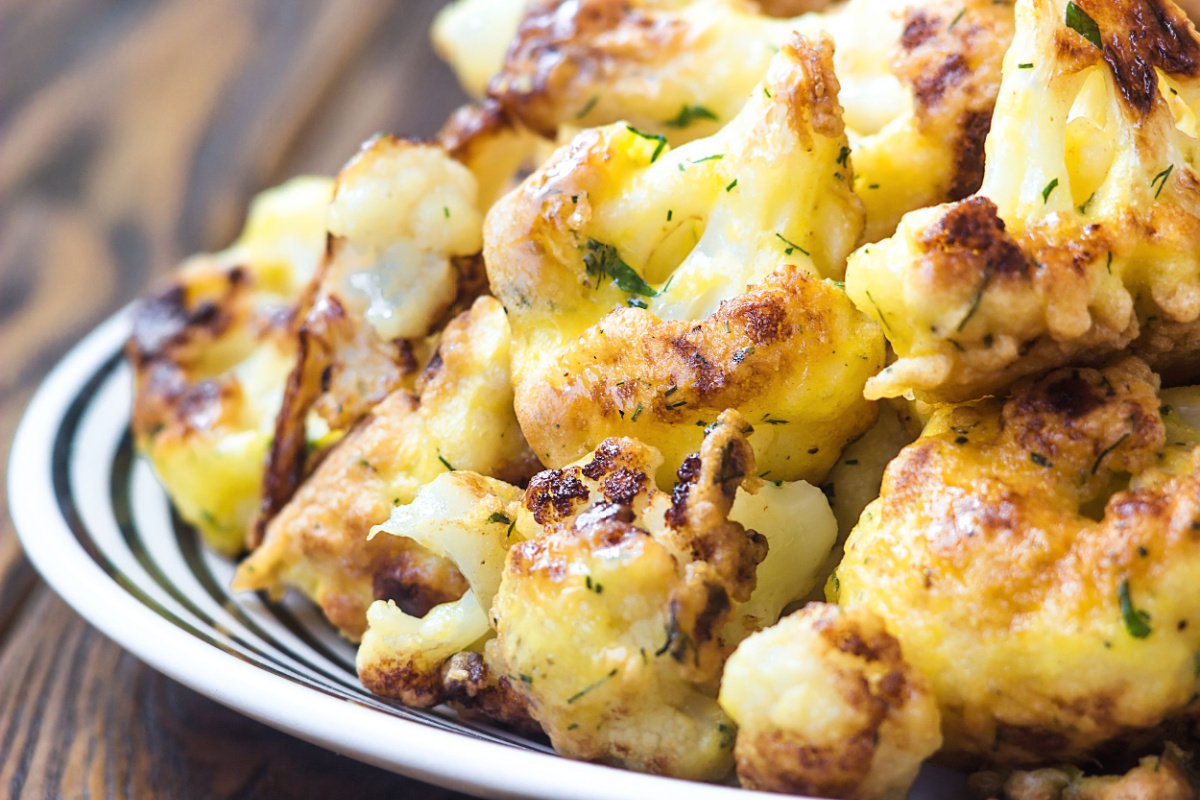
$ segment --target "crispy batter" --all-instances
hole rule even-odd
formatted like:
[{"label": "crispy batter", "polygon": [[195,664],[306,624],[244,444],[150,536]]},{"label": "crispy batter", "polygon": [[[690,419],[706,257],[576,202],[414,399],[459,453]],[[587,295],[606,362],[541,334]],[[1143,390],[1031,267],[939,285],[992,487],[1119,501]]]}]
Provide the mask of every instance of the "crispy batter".
[{"label": "crispy batter", "polygon": [[412,389],[424,340],[472,302],[484,288],[478,279],[481,219],[476,176],[437,145],[425,145],[382,134],[368,141],[339,174],[328,214],[329,240],[321,271],[300,308],[297,335],[298,358],[290,374],[267,465],[262,504],[251,543],[256,544],[311,469],[312,440],[309,435],[315,416],[322,421],[315,427],[339,434],[348,430],[384,398],[400,389]]},{"label": "crispy batter", "polygon": [[1029,771],[1015,771],[1007,775],[994,772],[972,774],[970,781],[973,795],[981,799],[1003,800],[1194,800],[1200,788],[1189,774],[1185,764],[1191,757],[1174,744],[1168,743],[1162,756],[1147,756],[1135,767],[1123,775],[1085,776],[1082,770],[1074,766],[1050,767]]},{"label": "crispy batter", "polygon": [[[774,19],[746,0],[701,0],[683,3],[660,0],[544,0],[530,4],[500,69],[489,85],[489,94],[513,116],[546,138],[566,128],[607,124],[622,120],[678,144],[711,134],[739,112],[767,69],[771,55],[796,30],[812,38],[827,30],[837,43],[836,63],[858,177],[856,187],[867,206],[866,242],[890,236],[905,211],[964,196],[978,188],[983,174],[983,145],[999,85],[1001,60],[1012,36],[1012,6],[990,0],[854,0],[791,19]],[[488,50],[463,49],[448,56],[471,85],[486,71],[478,62]],[[502,4],[475,12],[508,22],[512,7]],[[465,3],[446,18],[466,14]]]},{"label": "crispy batter", "polygon": [[905,663],[898,641],[888,633],[880,619],[866,610],[813,603],[742,643],[726,665],[719,702],[739,726],[735,748],[738,776],[744,788],[857,800],[875,800],[904,796],[916,777],[920,764],[941,746],[937,705],[927,680]]},{"label": "crispy batter", "polygon": [[1200,557],[1200,432],[1157,396],[1158,379],[1136,358],[1102,370],[1058,370],[1038,382],[1019,385],[1011,399],[944,407],[936,411],[923,436],[888,467],[880,499],[870,505],[846,545],[846,555],[830,585],[832,598],[879,612],[915,667],[932,680],[942,713],[946,755],[1004,763],[1041,763],[1048,759],[1080,759],[1117,738],[1158,726],[1191,704],[1197,689],[1196,654],[1200,649],[1195,573]]},{"label": "crispy batter", "polygon": [[1192,165],[1200,148],[1193,119],[1200,102],[1197,59],[1200,38],[1175,5],[1156,0],[1086,1],[1075,5],[1100,27],[1103,50],[1066,23],[1066,0],[1042,2],[1017,2],[1018,35],[1005,63],[1003,84],[988,146],[988,171],[977,197],[907,215],[895,237],[852,255],[846,287],[857,305],[880,320],[899,360],[868,385],[870,397],[898,396],[909,391],[933,401],[962,401],[1002,390],[1018,378],[1066,364],[1095,363],[1130,348],[1176,382],[1200,379],[1196,350],[1200,312],[1200,188]]},{"label": "crispy batter", "polygon": [[[718,779],[730,770],[733,728],[713,697],[725,655],[719,634],[738,598],[747,598],[755,583],[755,567],[767,553],[764,537],[728,519],[737,490],[754,466],[745,423],[735,412],[725,412],[709,433],[697,457],[687,461],[672,499],[655,489],[651,475],[657,455],[629,440],[607,442],[589,461],[551,477],[548,483],[587,482],[582,498],[558,509],[550,496],[531,491],[524,502],[531,513],[544,508],[545,532],[511,547],[493,610],[498,654],[511,681],[560,753],[678,777]],[[622,486],[637,485],[632,496]]]},{"label": "crispy batter", "polygon": [[366,538],[371,527],[387,519],[394,505],[411,502],[420,487],[453,467],[521,483],[536,467],[513,416],[509,371],[509,334],[505,314],[496,299],[482,298],[447,326],[415,393],[402,389],[392,393],[338,443],[268,526],[263,544],[238,568],[236,590],[267,589],[278,594],[291,587],[311,597],[348,639],[358,639],[366,627],[366,609],[376,599],[375,584],[396,572],[405,540],[394,537]]},{"label": "crispy batter", "polygon": [[138,449],[150,459],[181,516],[197,528],[211,547],[233,556],[244,549],[247,527],[258,499],[264,457],[271,440],[271,429],[295,346],[289,327],[300,290],[315,270],[323,248],[324,213],[331,187],[326,179],[303,178],[264,193],[254,200],[243,234],[229,250],[210,256],[197,256],[185,263],[167,286],[146,301],[137,312],[126,352],[136,374],[132,423]]},{"label": "crispy batter", "polygon": [[859,234],[862,211],[852,194],[828,39],[815,46],[799,37],[783,48],[755,99],[719,135],[675,149],[625,124],[584,132],[492,210],[486,223],[485,254],[492,288],[508,309],[514,330],[517,414],[536,454],[552,468],[572,462],[612,435],[650,440],[667,457],[658,477],[666,479],[698,447],[705,426],[726,408],[738,408],[758,429],[753,439],[760,467],[775,479],[820,479],[843,446],[870,425],[875,409],[861,398],[862,385],[883,363],[882,336],[852,309],[841,288],[822,278],[840,278],[842,259]]}]

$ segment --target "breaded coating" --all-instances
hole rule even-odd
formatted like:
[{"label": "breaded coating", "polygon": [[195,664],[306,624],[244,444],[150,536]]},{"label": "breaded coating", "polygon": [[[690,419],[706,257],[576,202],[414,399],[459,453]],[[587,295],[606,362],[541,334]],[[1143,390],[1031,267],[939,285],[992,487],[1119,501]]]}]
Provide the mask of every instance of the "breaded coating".
[{"label": "breaded coating", "polygon": [[966,761],[1023,764],[1082,759],[1112,741],[1155,728],[1190,709],[1196,696],[1200,635],[1200,430],[1183,392],[1180,411],[1158,397],[1158,378],[1139,359],[1129,358],[1103,370],[1066,368],[1017,387],[1011,399],[942,407],[935,412],[922,437],[888,466],[880,498],[868,507],[847,543],[845,557],[830,584],[830,599],[878,612],[902,645],[910,664],[932,681],[942,714],[945,756]]},{"label": "breaded coating", "polygon": [[446,699],[441,668],[450,657],[466,650],[490,634],[487,614],[497,590],[508,546],[513,542],[512,531],[521,492],[514,486],[470,472],[444,473],[420,489],[412,503],[396,507],[387,521],[372,528],[371,537],[410,544],[450,562],[468,585],[420,614],[406,612],[393,600],[378,599],[367,611],[368,627],[357,655],[357,669],[364,686],[377,694],[394,698],[414,707],[430,707]]},{"label": "breaded coating", "polygon": [[1019,378],[1070,364],[1101,363],[1112,354],[1129,351],[1143,357],[1172,384],[1200,380],[1200,185],[1194,165],[1200,150],[1194,119],[1200,107],[1200,39],[1182,11],[1166,0],[1017,0],[1017,36],[1005,60],[1003,81],[987,146],[987,173],[978,194],[960,202],[909,213],[892,239],[862,248],[851,258],[846,287],[857,306],[880,321],[899,359],[867,386],[873,399],[913,392],[920,398],[942,402],[967,400],[1003,390]]},{"label": "breaded coating", "polygon": [[782,49],[764,83],[741,114],[718,134],[671,151],[664,140],[623,124],[583,133],[494,208],[485,222],[485,255],[491,287],[509,312],[513,328],[517,415],[535,453],[546,465],[557,468],[579,458],[610,436],[627,436],[654,443],[666,458],[658,476],[665,481],[698,448],[705,427],[727,408],[737,408],[755,427],[754,444],[760,470],[773,480],[819,480],[845,444],[870,426],[876,411],[862,396],[862,387],[884,362],[881,331],[855,310],[838,284],[844,258],[861,231],[861,206],[849,188],[851,177],[828,39],[814,46],[799,36]]},{"label": "breaded coating", "polygon": [[[697,456],[687,460],[669,502],[657,490],[636,443],[615,441],[582,467],[546,473],[532,481],[524,504],[547,532],[511,547],[493,610],[500,659],[532,712],[560,754],[676,777],[716,780],[731,769],[734,728],[714,699],[725,654],[719,634],[736,601],[748,599],[754,588],[756,567],[767,553],[766,539],[728,519],[738,488],[754,469],[754,454],[745,436],[749,428],[735,412],[726,412],[710,430]],[[587,475],[604,497],[598,503],[577,475]]]},{"label": "breaded coating", "polygon": [[1029,771],[1015,771],[1008,775],[993,772],[972,774],[970,781],[973,796],[983,800],[1124,800],[1194,800],[1199,788],[1186,766],[1191,757],[1174,744],[1168,743],[1162,756],[1143,757],[1138,765],[1123,775],[1088,776],[1075,766],[1050,767]]},{"label": "breaded coating", "polygon": [[828,32],[836,43],[835,63],[857,176],[855,187],[867,206],[866,242],[890,235],[906,211],[968,195],[979,187],[983,172],[983,145],[999,85],[1001,61],[1012,36],[1012,5],[985,0],[853,0],[790,19],[776,19],[748,0],[542,0],[529,4],[514,37],[512,25],[518,3],[465,0],[444,11],[435,39],[468,88],[479,93],[484,77],[500,66],[492,60],[511,36],[504,63],[488,85],[487,94],[530,129],[550,139],[566,130],[624,121],[648,133],[665,135],[675,145],[713,134],[739,113],[766,71],[773,55],[797,31],[811,39]]},{"label": "breaded coating", "polygon": [[289,328],[300,292],[315,271],[325,248],[324,218],[332,187],[328,178],[298,178],[254,198],[242,236],[225,252],[194,257],[183,264],[169,284],[145,302],[137,312],[126,352],[136,374],[132,426],[139,452],[148,457],[182,518],[197,528],[209,546],[226,555],[236,555],[245,548],[248,527],[258,504],[264,462],[289,369],[295,358],[295,343]]},{"label": "breaded coating", "polygon": [[332,449],[267,528],[263,544],[240,566],[233,587],[238,590],[266,589],[277,595],[291,587],[313,599],[344,636],[357,641],[367,626],[366,611],[373,601],[390,599],[402,603],[407,593],[419,595],[409,610],[419,614],[442,601],[443,592],[423,602],[414,586],[425,586],[425,575],[444,585],[446,566],[430,565],[412,555],[406,539],[384,536],[367,539],[369,529],[387,519],[394,506],[411,502],[420,488],[443,473],[461,469],[520,483],[536,469],[513,414],[509,362],[509,330],[505,313],[497,300],[485,296],[447,326],[413,393],[403,388],[388,396]]},{"label": "breaded coating", "polygon": [[743,642],[728,661],[721,686],[720,705],[738,725],[735,753],[738,776],[744,788],[854,800],[879,800],[905,797],[923,762],[941,746],[938,708],[928,681],[905,662],[898,641],[887,632],[881,619],[868,610],[813,603]]},{"label": "breaded coating", "polygon": [[298,356],[288,380],[265,475],[262,509],[255,527],[255,545],[271,519],[283,508],[313,465],[311,456],[325,433],[343,434],[387,396],[402,388],[411,390],[426,352],[423,341],[484,290],[478,254],[481,246],[482,213],[477,204],[478,182],[470,170],[450,157],[442,147],[380,135],[366,142],[339,174],[326,219],[330,238],[318,278],[300,309],[297,339]]}]

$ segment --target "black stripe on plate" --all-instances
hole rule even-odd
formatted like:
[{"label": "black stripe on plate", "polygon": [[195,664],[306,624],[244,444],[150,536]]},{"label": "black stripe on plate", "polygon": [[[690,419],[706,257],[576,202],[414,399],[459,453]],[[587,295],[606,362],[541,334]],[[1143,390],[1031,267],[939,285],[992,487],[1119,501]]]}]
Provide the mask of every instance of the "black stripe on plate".
[{"label": "black stripe on plate", "polygon": [[[60,513],[79,544],[105,573],[128,593],[162,618],[193,636],[225,653],[274,675],[327,695],[413,722],[491,742],[524,749],[544,751],[544,747],[519,737],[514,738],[474,729],[458,719],[448,720],[435,713],[395,707],[371,695],[361,696],[327,686],[300,674],[227,631],[223,632],[246,649],[256,653],[260,659],[252,658],[183,619],[161,604],[115,566],[93,539],[75,502],[69,467],[82,418],[102,387],[123,363],[123,351],[116,351],[85,382],[60,421],[52,446],[51,469],[52,486]],[[149,555],[130,521],[129,474],[132,464],[130,435],[127,431],[114,457],[112,482],[118,481],[116,473],[121,472],[122,493],[113,492],[114,508],[122,534],[131,551],[156,582],[178,602],[215,630],[222,630],[190,601],[182,596]],[[227,608],[237,602],[226,595],[223,601],[219,589],[215,599]],[[296,661],[324,674],[303,659],[296,657]],[[274,612],[279,606],[268,601],[268,609]],[[205,566],[204,571],[215,586],[215,580]],[[123,510],[116,503],[123,494]],[[274,647],[279,645],[270,637],[266,637]],[[286,647],[280,651],[291,654]]]}]

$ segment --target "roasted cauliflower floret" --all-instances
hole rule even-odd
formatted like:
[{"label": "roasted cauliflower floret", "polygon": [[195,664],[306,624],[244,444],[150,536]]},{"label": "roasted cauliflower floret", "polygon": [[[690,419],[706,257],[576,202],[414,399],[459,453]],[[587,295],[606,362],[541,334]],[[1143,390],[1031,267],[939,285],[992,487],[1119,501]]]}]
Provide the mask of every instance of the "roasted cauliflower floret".
[{"label": "roasted cauliflower floret", "polygon": [[667,479],[699,444],[705,426],[727,408],[736,408],[756,427],[753,440],[762,472],[772,480],[818,479],[830,468],[842,446],[871,425],[875,409],[860,396],[865,381],[883,364],[883,338],[853,307],[835,281],[861,227],[861,207],[852,192],[828,39],[815,47],[799,37],[781,51],[763,85],[740,116],[715,136],[669,151],[665,141],[623,124],[583,133],[488,213],[484,249],[489,279],[513,322],[517,413],[530,444],[544,464],[555,467],[574,461],[612,435],[651,441],[666,457],[659,477]]},{"label": "roasted cauliflower floret", "polygon": [[471,171],[450,157],[440,145],[414,143],[383,135],[372,138],[339,174],[328,212],[328,251],[315,286],[301,310],[297,359],[289,379],[271,450],[257,535],[292,495],[310,467],[312,431],[344,433],[385,397],[401,388],[411,389],[425,351],[424,340],[483,290],[478,254],[481,244],[482,214],[477,204],[478,182]]},{"label": "roasted cauliflower floret", "polygon": [[[496,299],[484,297],[448,325],[414,392],[400,388],[378,404],[361,424],[335,445],[280,513],[268,524],[263,544],[239,566],[234,585],[237,590],[266,589],[277,595],[291,587],[312,598],[346,637],[357,640],[366,628],[366,610],[374,600],[392,599],[403,606],[406,593],[421,592],[420,573],[435,572],[437,585],[445,584],[445,568],[433,565],[404,538],[386,536],[366,537],[371,527],[387,519],[394,506],[411,502],[420,488],[445,472],[462,469],[519,483],[535,470],[513,413],[509,363],[509,331],[505,313]],[[414,599],[416,606],[404,609],[416,617],[448,598],[437,592],[431,600]]]},{"label": "roasted cauliflower floret", "polygon": [[992,772],[972,774],[969,784],[972,796],[984,800],[1112,800],[1194,800],[1200,788],[1189,774],[1188,763],[1191,757],[1169,742],[1162,756],[1148,756],[1141,759],[1138,765],[1123,775],[1087,775],[1075,766],[1050,767],[1029,771],[1015,771],[1008,775]]},{"label": "roasted cauliflower floret", "polygon": [[[512,536],[521,491],[515,487],[471,472],[444,473],[419,490],[412,503],[395,507],[388,521],[371,529],[371,538],[384,534],[408,540],[432,555],[450,561],[469,586],[463,594],[430,609],[422,617],[407,613],[392,600],[376,600],[367,611],[367,629],[356,657],[359,675],[365,687],[378,694],[399,699],[409,706],[430,707],[445,699],[441,667],[452,656],[478,644],[491,633],[487,615],[498,588],[508,546],[515,541]],[[440,587],[446,596],[452,596],[454,589],[443,580]]]},{"label": "roasted cauliflower floret", "polygon": [[288,327],[300,291],[313,274],[324,251],[325,214],[332,183],[324,178],[298,178],[258,196],[252,204],[243,233],[229,249],[213,255],[196,256],[185,263],[166,288],[146,302],[137,313],[127,352],[135,371],[133,427],[138,449],[149,458],[181,516],[197,528],[211,547],[230,556],[245,548],[247,529],[257,507],[265,458],[295,349]]},{"label": "roasted cauliflower floret", "polygon": [[1005,60],[1003,82],[987,147],[987,172],[979,194],[960,202],[910,213],[892,239],[863,248],[851,258],[846,287],[857,305],[880,321],[900,360],[868,384],[870,397],[897,396],[910,391],[933,401],[961,401],[1001,390],[1021,376],[1038,374],[1061,365],[1097,361],[1130,348],[1175,382],[1200,378],[1200,190],[1194,165],[1200,151],[1194,117],[1200,106],[1200,39],[1182,11],[1166,0],[1017,1],[1017,37]]},{"label": "roasted cauliflower floret", "polygon": [[[737,115],[766,71],[773,54],[797,31],[811,38],[828,31],[838,45],[835,61],[858,178],[855,186],[867,206],[867,242],[890,235],[905,211],[971,194],[982,179],[982,149],[996,95],[1003,55],[1012,35],[1012,6],[987,0],[853,0],[788,20],[765,16],[756,4],[742,0],[578,0],[547,0],[530,4],[499,72],[490,83],[489,94],[529,128],[549,138],[565,129],[623,121],[677,144],[711,134]],[[499,48],[464,47],[449,56],[473,90],[492,67],[483,68],[480,57]],[[471,18],[474,26],[494,33],[510,21],[515,5],[497,4]],[[467,4],[446,12],[445,21],[468,19]],[[463,45],[472,46],[474,37],[459,33]]]},{"label": "roasted cauliflower floret", "polygon": [[[614,439],[586,466],[544,474],[532,482],[524,503],[547,532],[511,547],[493,613],[500,658],[531,711],[560,753],[678,777],[717,780],[730,770],[734,729],[714,699],[724,657],[719,633],[735,601],[746,601],[754,590],[756,566],[766,554],[766,540],[728,519],[738,488],[754,468],[754,454],[745,436],[748,427],[735,412],[726,412],[707,435],[698,456],[688,460],[667,506],[644,489],[652,484],[644,448]],[[578,475],[589,476],[604,498],[582,511],[576,507],[592,499]]]},{"label": "roasted cauliflower floret", "polygon": [[1192,706],[1198,686],[1196,667],[1200,651],[1200,432],[1181,392],[1181,413],[1157,396],[1158,378],[1134,357],[1103,370],[1063,369],[1017,387],[1012,398],[939,408],[921,437],[889,466],[880,498],[868,507],[846,544],[846,555],[830,584],[831,599],[876,611],[899,640],[911,665],[931,680],[941,709],[946,755],[1006,764],[1081,759],[1118,737],[1153,729]]},{"label": "roasted cauliflower floret", "polygon": [[902,657],[900,645],[886,630],[881,620],[869,611],[814,603],[747,639],[728,660],[721,686],[720,705],[738,725],[735,754],[739,779],[745,788],[858,800],[905,797],[923,761],[937,751],[941,743],[937,705],[927,680],[910,668]]}]

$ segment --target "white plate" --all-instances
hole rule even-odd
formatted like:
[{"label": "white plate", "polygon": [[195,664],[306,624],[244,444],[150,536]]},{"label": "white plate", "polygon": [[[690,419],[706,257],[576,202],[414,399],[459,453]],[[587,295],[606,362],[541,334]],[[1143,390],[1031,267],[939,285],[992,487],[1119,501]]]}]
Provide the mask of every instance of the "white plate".
[{"label": "white plate", "polygon": [[[699,800],[746,800],[769,795],[650,776],[557,757],[544,745],[489,726],[461,720],[448,710],[412,711],[378,699],[360,687],[354,669],[354,653],[310,604],[296,598],[276,605],[255,594],[232,595],[228,589],[234,566],[201,547],[193,530],[178,521],[147,463],[133,455],[128,429],[132,375],[120,352],[130,329],[132,308],[126,308],[84,339],[48,377],[30,404],[16,436],[9,466],[9,500],[18,535],[32,563],[52,587],[91,624],[156,669],[223,704],[274,727],[354,758],[446,787],[492,797],[570,799],[687,797]],[[929,800],[962,796],[962,776],[927,768],[913,797]]]}]

